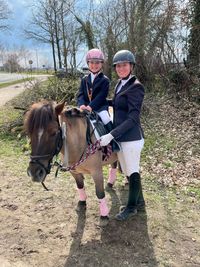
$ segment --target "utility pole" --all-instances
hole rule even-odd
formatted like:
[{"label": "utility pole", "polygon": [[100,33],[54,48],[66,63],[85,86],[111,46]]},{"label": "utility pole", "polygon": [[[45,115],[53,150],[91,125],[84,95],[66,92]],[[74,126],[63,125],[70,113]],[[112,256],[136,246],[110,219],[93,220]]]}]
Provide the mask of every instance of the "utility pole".
[{"label": "utility pole", "polygon": [[38,54],[37,49],[35,49],[36,53],[36,58],[37,70],[37,72],[39,67],[38,60]]}]

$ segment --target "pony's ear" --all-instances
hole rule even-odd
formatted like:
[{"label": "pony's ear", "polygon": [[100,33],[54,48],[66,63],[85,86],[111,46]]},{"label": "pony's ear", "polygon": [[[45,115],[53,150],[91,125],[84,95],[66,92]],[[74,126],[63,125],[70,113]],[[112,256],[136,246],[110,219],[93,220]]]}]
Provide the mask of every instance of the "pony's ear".
[{"label": "pony's ear", "polygon": [[57,115],[61,114],[62,111],[65,105],[65,101],[64,101],[60,103],[59,103],[55,106],[55,110]]}]

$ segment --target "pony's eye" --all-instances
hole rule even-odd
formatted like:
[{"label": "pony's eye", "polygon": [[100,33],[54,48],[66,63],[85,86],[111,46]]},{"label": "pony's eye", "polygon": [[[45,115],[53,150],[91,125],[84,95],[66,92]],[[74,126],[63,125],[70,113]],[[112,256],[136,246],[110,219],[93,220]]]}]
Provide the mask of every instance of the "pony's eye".
[{"label": "pony's eye", "polygon": [[50,137],[55,137],[57,133],[56,132],[52,132],[50,135]]}]

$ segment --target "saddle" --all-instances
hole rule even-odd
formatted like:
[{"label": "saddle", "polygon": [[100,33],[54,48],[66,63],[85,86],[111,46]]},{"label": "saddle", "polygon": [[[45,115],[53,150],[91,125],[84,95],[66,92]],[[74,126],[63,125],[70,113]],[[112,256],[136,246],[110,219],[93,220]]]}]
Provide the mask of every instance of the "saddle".
[{"label": "saddle", "polygon": [[[101,136],[106,134],[108,133],[100,117],[97,113],[93,111],[94,112],[90,112],[92,113],[87,112],[87,126],[86,139],[89,146],[92,142],[91,141],[90,124],[92,126],[93,132],[97,140],[100,139]],[[111,145],[110,147],[106,146],[108,147],[102,147],[101,149],[103,153],[102,157],[102,161],[103,160],[111,154],[112,150]]]},{"label": "saddle", "polygon": [[94,112],[91,112],[88,116],[89,119],[93,129],[95,137],[97,138],[95,139],[99,139],[102,135],[104,135],[108,133],[100,117],[97,113],[93,111]]}]

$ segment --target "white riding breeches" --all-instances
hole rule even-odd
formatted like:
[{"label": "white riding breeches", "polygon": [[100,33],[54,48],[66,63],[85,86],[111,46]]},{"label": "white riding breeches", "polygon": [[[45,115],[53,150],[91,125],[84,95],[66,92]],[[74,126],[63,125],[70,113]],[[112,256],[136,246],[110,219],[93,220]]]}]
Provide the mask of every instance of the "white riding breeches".
[{"label": "white riding breeches", "polygon": [[101,119],[104,125],[105,125],[111,121],[111,116],[110,118],[109,114],[107,110],[102,110],[104,111],[97,112]]},{"label": "white riding breeches", "polygon": [[144,145],[144,139],[140,139],[142,140],[123,142],[119,142],[121,149],[117,154],[123,172],[126,176],[130,176],[131,174],[135,172],[139,173],[140,165],[140,157],[142,149]]}]

